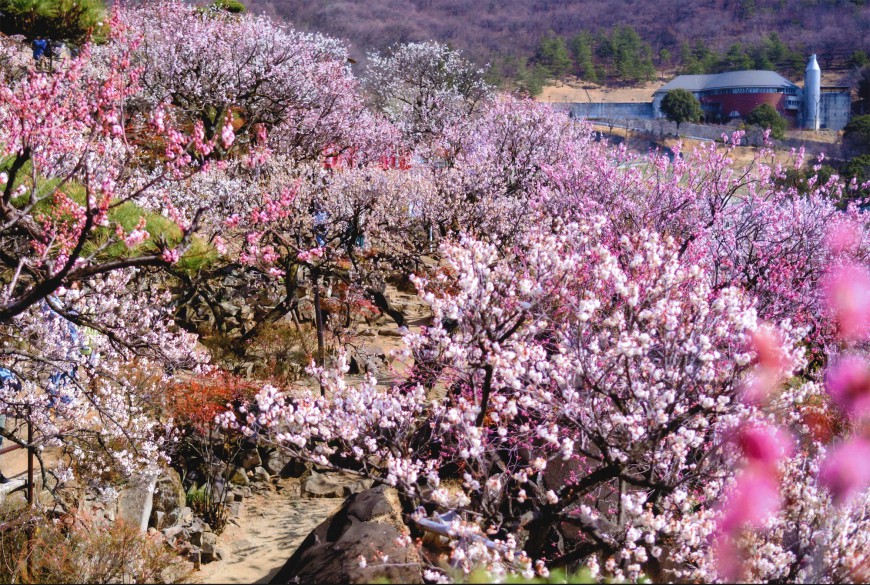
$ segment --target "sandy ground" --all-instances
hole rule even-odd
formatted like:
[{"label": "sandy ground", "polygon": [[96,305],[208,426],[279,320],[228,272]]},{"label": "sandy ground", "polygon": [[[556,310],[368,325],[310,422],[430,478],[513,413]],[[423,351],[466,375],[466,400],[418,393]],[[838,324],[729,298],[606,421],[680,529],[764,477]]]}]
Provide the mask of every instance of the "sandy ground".
[{"label": "sandy ground", "polygon": [[[0,470],[7,478],[14,479],[25,479],[27,470],[27,451],[23,449],[18,449],[0,456]],[[4,440],[2,446],[4,448],[12,445],[11,442]],[[35,460],[35,464],[38,470],[38,461]]]},{"label": "sandy ground", "polygon": [[278,491],[255,494],[244,500],[241,514],[236,523],[230,523],[218,539],[218,544],[228,552],[228,558],[205,565],[190,575],[189,583],[267,583],[288,560],[311,531],[344,503],[344,498],[299,498],[299,481],[294,479],[282,479],[278,484]]},{"label": "sandy ground", "polygon": [[553,85],[546,86],[537,98],[539,101],[553,103],[570,102],[611,102],[615,103],[634,102],[639,103],[652,101],[653,93],[665,83],[661,80],[657,80],[637,87],[607,87],[580,81],[557,82]]}]

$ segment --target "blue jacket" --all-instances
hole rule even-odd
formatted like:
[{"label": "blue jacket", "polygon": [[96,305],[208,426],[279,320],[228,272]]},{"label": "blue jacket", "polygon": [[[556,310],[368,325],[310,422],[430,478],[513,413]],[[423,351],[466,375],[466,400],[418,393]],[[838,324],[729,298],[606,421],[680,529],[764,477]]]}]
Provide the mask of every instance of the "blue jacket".
[{"label": "blue jacket", "polygon": [[33,41],[32,45],[33,47],[33,59],[37,60],[41,59],[45,54],[47,50],[48,46],[48,41],[44,39],[38,39]]}]

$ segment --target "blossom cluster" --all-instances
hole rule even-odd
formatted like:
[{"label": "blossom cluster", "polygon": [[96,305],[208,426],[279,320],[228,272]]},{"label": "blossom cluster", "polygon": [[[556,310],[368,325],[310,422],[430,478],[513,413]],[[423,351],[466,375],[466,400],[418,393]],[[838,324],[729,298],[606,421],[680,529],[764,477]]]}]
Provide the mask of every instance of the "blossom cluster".
[{"label": "blossom cluster", "polygon": [[[414,513],[412,530],[430,530],[449,541],[449,550],[427,568],[426,579],[439,582],[484,570],[499,578],[583,567],[599,580],[866,581],[870,540],[870,286],[868,221],[857,203],[837,204],[851,192],[836,176],[800,191],[786,180],[790,166],[764,148],[745,168],[733,163],[741,133],[688,152],[636,154],[597,139],[587,124],[532,100],[497,94],[458,52],[433,43],[414,43],[371,57],[365,80],[356,78],[341,43],[256,16],[199,10],[175,0],[114,8],[106,44],[85,48],[54,74],[32,70],[0,87],[0,139],[5,157],[0,185],[0,413],[35,426],[34,447],[59,450],[56,480],[103,487],[166,461],[173,434],[162,391],[209,369],[188,310],[201,299],[216,313],[236,294],[255,300],[255,324],[241,334],[245,341],[284,316],[311,302],[318,341],[306,388],[284,387],[273,380],[215,417],[220,425],[324,467],[350,471],[396,487]],[[348,339],[362,309],[391,316],[404,338],[388,377],[368,372],[350,381]],[[429,317],[413,323],[389,300],[388,287],[415,287]],[[206,268],[196,269],[188,254],[205,248]],[[326,324],[322,304],[331,302],[341,313]]]}]

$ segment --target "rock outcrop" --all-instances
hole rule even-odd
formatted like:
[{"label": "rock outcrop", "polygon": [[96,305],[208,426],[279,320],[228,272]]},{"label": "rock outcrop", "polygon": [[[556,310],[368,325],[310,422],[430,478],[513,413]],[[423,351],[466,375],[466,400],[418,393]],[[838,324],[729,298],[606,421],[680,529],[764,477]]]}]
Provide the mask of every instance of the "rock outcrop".
[{"label": "rock outcrop", "polygon": [[381,485],[351,496],[341,509],[315,529],[270,582],[274,584],[309,583],[313,584],[390,582],[395,583],[422,583],[422,566],[414,548],[403,544],[403,534],[407,531],[402,521],[398,495],[394,489]]}]

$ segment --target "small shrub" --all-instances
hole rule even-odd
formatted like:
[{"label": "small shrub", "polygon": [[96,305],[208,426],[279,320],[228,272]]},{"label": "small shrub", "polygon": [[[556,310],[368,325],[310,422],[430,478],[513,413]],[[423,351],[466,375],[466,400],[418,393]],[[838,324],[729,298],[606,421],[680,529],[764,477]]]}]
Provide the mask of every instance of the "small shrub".
[{"label": "small shrub", "polygon": [[770,136],[776,139],[781,139],[785,137],[785,132],[787,128],[787,124],[784,118],[779,114],[775,108],[768,104],[761,104],[753,109],[747,117],[746,122],[750,125],[755,126],[763,130],[770,129]]},{"label": "small shrub", "polygon": [[208,495],[205,489],[205,486],[193,486],[186,492],[186,504],[195,512],[193,513],[201,514],[208,502]]},{"label": "small shrub", "polygon": [[[57,517],[36,510],[30,513],[6,505],[0,512],[0,583],[149,583],[165,580],[164,570],[178,560],[161,542],[141,533],[138,528],[121,522],[99,523],[82,516],[65,515]],[[33,541],[28,543],[28,533],[33,534]]]},{"label": "small shrub", "polygon": [[221,431],[215,421],[217,414],[254,395],[255,386],[225,372],[218,371],[209,375],[170,387],[166,394],[166,411],[174,420],[182,435],[178,459],[184,462],[185,469],[192,470],[191,481],[195,483],[187,494],[188,505],[217,531],[222,529],[226,521],[225,497],[230,483],[229,479],[235,471],[235,463],[245,444],[244,436]]}]

